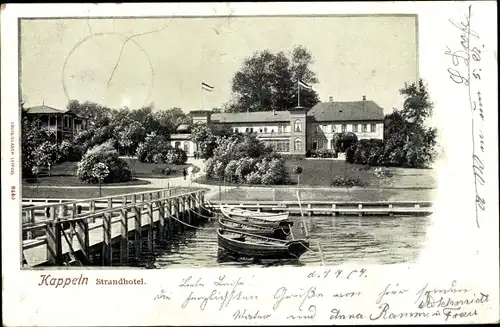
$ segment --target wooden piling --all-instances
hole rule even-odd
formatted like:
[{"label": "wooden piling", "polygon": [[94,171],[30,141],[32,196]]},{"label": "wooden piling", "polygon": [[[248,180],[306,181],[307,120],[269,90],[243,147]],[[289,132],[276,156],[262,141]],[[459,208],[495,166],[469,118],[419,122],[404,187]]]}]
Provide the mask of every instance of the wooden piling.
[{"label": "wooden piling", "polygon": [[[120,264],[125,265],[128,263],[128,214],[127,209],[122,208],[120,212],[121,235],[120,242]],[[125,195],[122,199],[122,204],[124,207],[127,203],[127,198]]]},{"label": "wooden piling", "polygon": [[[34,224],[35,222],[35,214],[33,209],[31,209],[27,211],[27,216],[28,214],[27,220],[29,224]],[[28,230],[30,231],[27,231],[27,238],[28,240],[33,239],[33,234],[32,230]]]},{"label": "wooden piling", "polygon": [[[163,240],[164,239],[165,227],[165,200],[161,200],[157,202],[157,204],[159,211],[158,230],[157,237],[159,240]],[[162,197],[159,196],[160,200]]]},{"label": "wooden piling", "polygon": [[[148,219],[147,224],[147,238],[148,250],[149,252],[153,252],[153,228],[154,224],[153,217],[153,204],[154,203],[150,202],[147,205],[147,211],[148,211],[147,215]],[[152,201],[152,194],[151,192],[149,199],[149,201]]]},{"label": "wooden piling", "polygon": [[166,200],[167,218],[166,223],[167,233],[167,237],[170,241],[171,238],[172,230],[172,222],[171,215],[173,214],[172,205],[170,198]]},{"label": "wooden piling", "polygon": [[85,219],[81,219],[76,221],[75,228],[76,236],[78,241],[80,245],[81,250],[84,256],[88,261],[89,259],[89,234],[88,221]]},{"label": "wooden piling", "polygon": [[103,265],[107,265],[111,266],[112,264],[112,255],[111,232],[111,213],[104,213],[103,216],[103,238],[102,257],[102,261]]},{"label": "wooden piling", "polygon": [[[47,259],[50,264],[55,265],[60,265],[62,257],[61,229],[61,225],[58,221],[52,220],[46,224],[47,248]],[[50,208],[54,210],[54,207]]]},{"label": "wooden piling", "polygon": [[194,225],[193,221],[194,219],[192,211],[193,208],[192,203],[192,198],[189,196],[186,197],[187,203],[187,208],[188,224],[190,225]]},{"label": "wooden piling", "polygon": [[[93,200],[91,201],[90,202],[89,211],[91,212],[95,212],[95,201]],[[95,217],[93,217],[92,220],[93,223],[95,223]]]},{"label": "wooden piling", "polygon": [[138,203],[137,202],[137,196],[134,194],[132,197],[132,202],[134,205],[134,237],[135,257],[140,259],[141,255],[141,215],[142,213]]}]

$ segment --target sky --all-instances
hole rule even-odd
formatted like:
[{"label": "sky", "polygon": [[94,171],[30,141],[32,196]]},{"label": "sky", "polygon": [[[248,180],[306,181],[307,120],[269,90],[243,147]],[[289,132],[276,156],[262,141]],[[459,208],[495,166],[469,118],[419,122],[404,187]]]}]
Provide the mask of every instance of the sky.
[{"label": "sky", "polygon": [[[399,93],[405,82],[416,81],[418,74],[416,16],[298,16],[292,17],[137,18],[101,19],[37,19],[21,21],[21,91],[27,107],[44,104],[58,108],[65,108],[69,99],[94,101],[112,108],[138,108],[153,102],[157,110],[179,107],[186,112],[217,107],[231,99],[231,80],[242,64],[244,59],[261,50],[290,52],[296,44],[304,46],[313,54],[314,62],[310,67],[317,75],[319,83],[312,85],[319,94],[321,101],[328,101],[331,95],[336,101],[350,101],[361,100],[363,95],[379,104],[387,112],[400,108],[404,99]],[[212,92],[201,92],[202,81],[215,87]]]}]

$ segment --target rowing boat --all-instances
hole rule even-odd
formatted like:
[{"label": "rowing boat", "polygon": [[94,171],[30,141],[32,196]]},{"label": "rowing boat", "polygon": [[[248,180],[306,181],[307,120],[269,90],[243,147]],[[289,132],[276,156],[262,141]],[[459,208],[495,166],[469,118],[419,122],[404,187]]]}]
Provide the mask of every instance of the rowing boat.
[{"label": "rowing boat", "polygon": [[239,232],[243,232],[256,235],[274,238],[279,239],[286,239],[290,232],[290,226],[281,226],[271,225],[265,226],[254,224],[247,222],[240,221],[227,218],[219,218],[219,226],[226,230]]},{"label": "rowing boat", "polygon": [[266,219],[261,217],[253,216],[242,216],[234,215],[223,210],[221,210],[222,214],[228,219],[233,220],[240,222],[266,227],[292,226],[293,226],[293,221],[288,220],[276,221],[269,221]]},{"label": "rowing boat", "polygon": [[297,259],[309,249],[309,242],[305,240],[292,240],[288,241],[269,238],[242,232],[232,231],[220,228],[218,230],[218,243],[220,247],[227,251],[243,257],[249,257],[263,259]]},{"label": "rowing boat", "polygon": [[277,213],[269,213],[259,212],[233,207],[228,207],[222,206],[220,209],[223,214],[228,218],[237,217],[254,218],[260,220],[271,222],[278,222],[287,220],[289,217],[289,212]]}]

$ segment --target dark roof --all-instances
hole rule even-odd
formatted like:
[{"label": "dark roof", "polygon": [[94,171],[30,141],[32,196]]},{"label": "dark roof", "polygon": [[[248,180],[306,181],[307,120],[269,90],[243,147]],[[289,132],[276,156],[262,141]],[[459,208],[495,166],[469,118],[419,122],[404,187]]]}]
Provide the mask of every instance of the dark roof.
[{"label": "dark roof", "polygon": [[316,121],[345,121],[368,120],[383,120],[384,116],[383,109],[374,102],[370,100],[364,101],[334,102],[335,101],[327,102],[319,102],[308,111],[307,116]]},{"label": "dark roof", "polygon": [[25,109],[26,113],[29,114],[65,114],[72,115],[78,118],[84,119],[88,119],[86,117],[76,114],[72,112],[67,109],[58,109],[45,105],[39,105],[41,106],[36,106],[28,108]]},{"label": "dark roof", "polygon": [[233,123],[256,122],[281,122],[290,121],[290,111],[275,111],[273,114],[273,111],[258,111],[260,112],[226,113],[214,113],[211,117],[211,121],[215,123]]},{"label": "dark roof", "polygon": [[31,114],[36,114],[51,113],[62,114],[67,113],[68,110],[66,109],[58,109],[45,105],[39,105],[41,106],[37,106],[31,107],[26,109],[26,113]]}]

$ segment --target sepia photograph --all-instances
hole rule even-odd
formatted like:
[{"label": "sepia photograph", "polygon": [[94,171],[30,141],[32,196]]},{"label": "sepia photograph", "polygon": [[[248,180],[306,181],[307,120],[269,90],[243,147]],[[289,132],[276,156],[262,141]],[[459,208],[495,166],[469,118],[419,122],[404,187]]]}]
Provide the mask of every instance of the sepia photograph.
[{"label": "sepia photograph", "polygon": [[[4,297],[5,326],[290,325],[473,323],[498,321],[498,143],[497,55],[495,2],[482,1],[439,3],[400,2],[286,3],[54,4],[2,5],[2,237]],[[92,315],[76,312],[91,303]]]},{"label": "sepia photograph", "polygon": [[436,128],[429,124],[433,105],[425,80],[418,72],[418,21],[415,15],[355,15],[349,16],[194,18],[21,19],[20,24],[20,109],[22,117],[22,227],[24,268],[57,265],[82,266],[125,266],[160,269],[176,267],[252,266],[340,264],[354,262],[388,264],[416,261],[426,238],[426,229],[432,219],[433,190],[437,186],[432,165],[438,154]]}]

